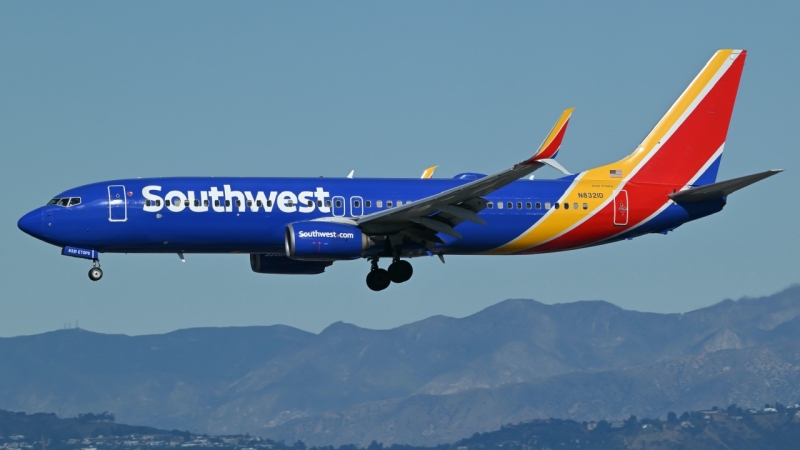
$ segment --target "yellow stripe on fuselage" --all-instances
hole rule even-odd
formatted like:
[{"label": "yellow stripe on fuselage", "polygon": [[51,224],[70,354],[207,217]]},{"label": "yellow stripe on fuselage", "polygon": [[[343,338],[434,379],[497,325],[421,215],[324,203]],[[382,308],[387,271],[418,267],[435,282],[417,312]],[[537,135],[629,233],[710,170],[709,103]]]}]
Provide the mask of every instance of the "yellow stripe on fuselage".
[{"label": "yellow stripe on fuselage", "polygon": [[[612,199],[615,190],[631,177],[653,152],[658,149],[667,135],[688,111],[732,55],[734,50],[721,50],[716,53],[644,140],[631,155],[617,162],[589,170],[580,174],[564,193],[559,203],[569,202],[571,206],[577,202],[581,208],[577,211],[571,210],[550,210],[535,224],[509,243],[487,252],[485,254],[505,254],[519,252],[548,242],[566,233],[593,215]],[[581,198],[582,193],[601,193],[604,199]],[[611,177],[611,170],[621,172],[620,177]],[[588,210],[582,210],[583,202],[590,204]]]}]

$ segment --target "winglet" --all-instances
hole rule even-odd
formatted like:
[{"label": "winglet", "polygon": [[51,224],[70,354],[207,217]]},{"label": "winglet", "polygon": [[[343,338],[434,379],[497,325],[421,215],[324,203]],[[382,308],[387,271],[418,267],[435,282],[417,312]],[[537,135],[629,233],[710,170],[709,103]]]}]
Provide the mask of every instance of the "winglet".
[{"label": "winglet", "polygon": [[439,167],[437,164],[436,166],[432,166],[424,170],[423,175],[422,173],[421,179],[428,179],[432,178],[435,169]]},{"label": "winglet", "polygon": [[569,108],[563,112],[535,154],[530,158],[522,163],[525,164],[532,164],[540,160],[547,159],[552,159],[556,157],[562,143],[571,115],[575,108]]}]

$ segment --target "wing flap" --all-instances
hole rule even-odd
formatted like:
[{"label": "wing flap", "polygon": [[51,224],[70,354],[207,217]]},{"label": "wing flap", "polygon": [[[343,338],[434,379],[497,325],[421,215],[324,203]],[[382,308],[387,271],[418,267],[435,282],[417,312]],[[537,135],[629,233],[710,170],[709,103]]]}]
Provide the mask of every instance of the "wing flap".
[{"label": "wing flap", "polygon": [[684,203],[697,202],[716,199],[729,195],[738,190],[757,182],[782,172],[782,170],[771,170],[768,171],[702,186],[688,189],[675,193],[669,195],[672,200],[679,203]]}]

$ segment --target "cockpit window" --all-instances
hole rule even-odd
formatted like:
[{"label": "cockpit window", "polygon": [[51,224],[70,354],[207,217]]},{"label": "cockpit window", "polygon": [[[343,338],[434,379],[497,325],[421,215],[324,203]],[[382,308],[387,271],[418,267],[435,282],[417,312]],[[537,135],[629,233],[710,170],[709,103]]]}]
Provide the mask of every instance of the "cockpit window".
[{"label": "cockpit window", "polygon": [[46,205],[56,205],[66,207],[77,205],[81,203],[81,198],[75,197],[73,198],[54,198],[49,201]]}]

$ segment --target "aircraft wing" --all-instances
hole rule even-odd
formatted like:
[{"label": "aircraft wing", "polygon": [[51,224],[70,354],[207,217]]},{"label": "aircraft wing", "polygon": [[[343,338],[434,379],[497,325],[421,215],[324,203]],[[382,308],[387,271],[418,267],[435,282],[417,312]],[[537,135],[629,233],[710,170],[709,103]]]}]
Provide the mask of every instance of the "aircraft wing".
[{"label": "aircraft wing", "polygon": [[435,234],[439,232],[458,238],[462,236],[452,227],[466,220],[481,224],[486,222],[476,214],[485,208],[486,202],[480,197],[497,190],[531,173],[549,163],[559,150],[572,112],[575,108],[570,108],[563,113],[545,140],[534,155],[510,168],[492,175],[480,178],[460,186],[391,209],[387,209],[361,217],[357,219],[358,226],[367,234],[386,234],[403,233],[416,240],[431,242],[442,242]]},{"label": "aircraft wing", "polygon": [[675,193],[669,195],[672,200],[680,203],[705,201],[723,197],[754,183],[782,172],[782,170],[771,170],[765,172],[759,173],[698,187],[688,189]]}]

